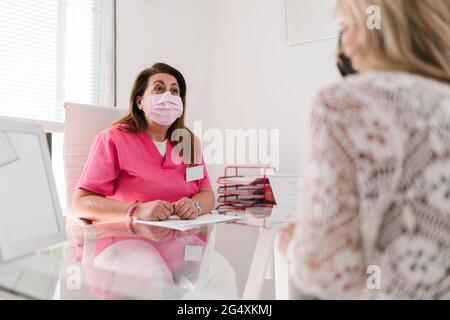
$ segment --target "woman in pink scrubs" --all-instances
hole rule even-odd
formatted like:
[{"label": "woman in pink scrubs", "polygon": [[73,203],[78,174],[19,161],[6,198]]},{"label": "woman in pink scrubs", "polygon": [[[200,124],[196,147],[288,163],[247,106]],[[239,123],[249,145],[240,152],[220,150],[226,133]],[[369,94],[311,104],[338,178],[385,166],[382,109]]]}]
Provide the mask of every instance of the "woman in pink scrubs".
[{"label": "woman in pink scrubs", "polygon": [[[214,205],[214,195],[201,155],[201,151],[197,150],[194,135],[184,126],[186,100],[186,81],[180,72],[166,64],[158,63],[140,73],[133,86],[128,113],[109,128],[97,135],[91,147],[91,151],[75,192],[72,203],[72,209],[80,218],[95,222],[123,220],[131,208],[135,208],[135,217],[140,220],[166,220],[175,215],[183,219],[192,219],[213,209]],[[181,134],[184,138],[178,139]]]}]

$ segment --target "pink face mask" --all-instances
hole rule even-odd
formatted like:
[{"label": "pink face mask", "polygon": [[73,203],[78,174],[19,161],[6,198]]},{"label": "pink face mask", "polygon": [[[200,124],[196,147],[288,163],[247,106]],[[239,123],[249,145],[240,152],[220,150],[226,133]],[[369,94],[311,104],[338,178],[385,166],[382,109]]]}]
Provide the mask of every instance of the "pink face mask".
[{"label": "pink face mask", "polygon": [[146,117],[157,123],[161,125],[172,125],[183,113],[183,103],[181,97],[172,95],[169,91],[163,94],[149,95],[144,96],[142,107]]}]

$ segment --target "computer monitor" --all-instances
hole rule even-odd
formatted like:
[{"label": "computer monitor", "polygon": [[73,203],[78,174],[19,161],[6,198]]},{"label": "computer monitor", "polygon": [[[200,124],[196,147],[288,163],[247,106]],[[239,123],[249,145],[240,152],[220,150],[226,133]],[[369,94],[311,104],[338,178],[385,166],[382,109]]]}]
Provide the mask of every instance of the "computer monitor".
[{"label": "computer monitor", "polygon": [[64,241],[66,237],[62,212],[58,199],[52,171],[48,146],[41,126],[23,121],[19,121],[0,118],[0,261],[5,261],[35,252],[35,251]]}]

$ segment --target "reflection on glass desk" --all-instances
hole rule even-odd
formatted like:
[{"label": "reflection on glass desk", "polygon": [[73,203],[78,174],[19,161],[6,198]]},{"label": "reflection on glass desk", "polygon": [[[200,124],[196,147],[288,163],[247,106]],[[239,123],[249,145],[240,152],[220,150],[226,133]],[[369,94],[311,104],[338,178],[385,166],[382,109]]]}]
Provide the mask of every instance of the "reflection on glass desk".
[{"label": "reflection on glass desk", "polygon": [[[273,261],[273,252],[276,229],[266,228],[267,215],[259,216],[249,213],[246,222],[212,225],[183,232],[152,226],[136,225],[137,238],[130,236],[123,222],[88,225],[67,220],[68,241],[64,243],[32,255],[5,263],[0,263],[0,291],[14,295],[18,298],[39,299],[238,299],[249,299],[260,298],[262,287]],[[237,246],[246,247],[251,256],[243,253]]]},{"label": "reflection on glass desk", "polygon": [[226,214],[231,215],[235,215],[241,217],[241,219],[233,223],[251,227],[255,227],[267,229],[273,229],[277,230],[281,228],[287,224],[295,222],[296,218],[296,212],[292,210],[288,209],[281,208],[276,206],[268,206],[264,207],[259,207],[247,208],[244,213],[238,211],[234,212],[231,211]]}]

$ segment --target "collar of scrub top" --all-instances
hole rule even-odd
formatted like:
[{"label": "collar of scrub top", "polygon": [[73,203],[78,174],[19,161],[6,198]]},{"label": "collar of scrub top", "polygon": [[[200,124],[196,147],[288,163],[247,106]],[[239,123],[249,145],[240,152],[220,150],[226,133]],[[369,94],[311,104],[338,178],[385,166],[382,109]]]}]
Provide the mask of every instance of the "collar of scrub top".
[{"label": "collar of scrub top", "polygon": [[178,155],[174,155],[175,159],[172,158],[173,143],[169,138],[167,141],[166,151],[164,157],[162,156],[161,155],[157,149],[155,142],[152,139],[153,147],[153,152],[155,153],[162,158],[163,158],[161,168],[164,169],[172,169],[176,167],[176,163],[181,163],[178,161],[182,161],[180,157]]},{"label": "collar of scrub top", "polygon": [[149,134],[143,133],[144,138],[146,141],[146,145],[148,145],[150,150],[149,150],[152,155],[153,156],[161,160],[161,168],[164,169],[174,169],[178,163],[183,163],[183,161],[182,157],[177,154],[176,155],[172,155],[173,146],[173,142],[169,139],[167,141],[166,152],[164,156],[160,154],[156,145],[152,138],[147,135]]},{"label": "collar of scrub top", "polygon": [[[172,158],[172,153],[173,147],[172,142],[169,138],[167,141],[166,152],[165,151],[164,159],[162,165],[162,169],[172,169],[176,167]],[[153,143],[155,149],[158,149],[157,148],[155,143]],[[159,153],[158,150],[156,150],[157,152],[158,153]]]}]

